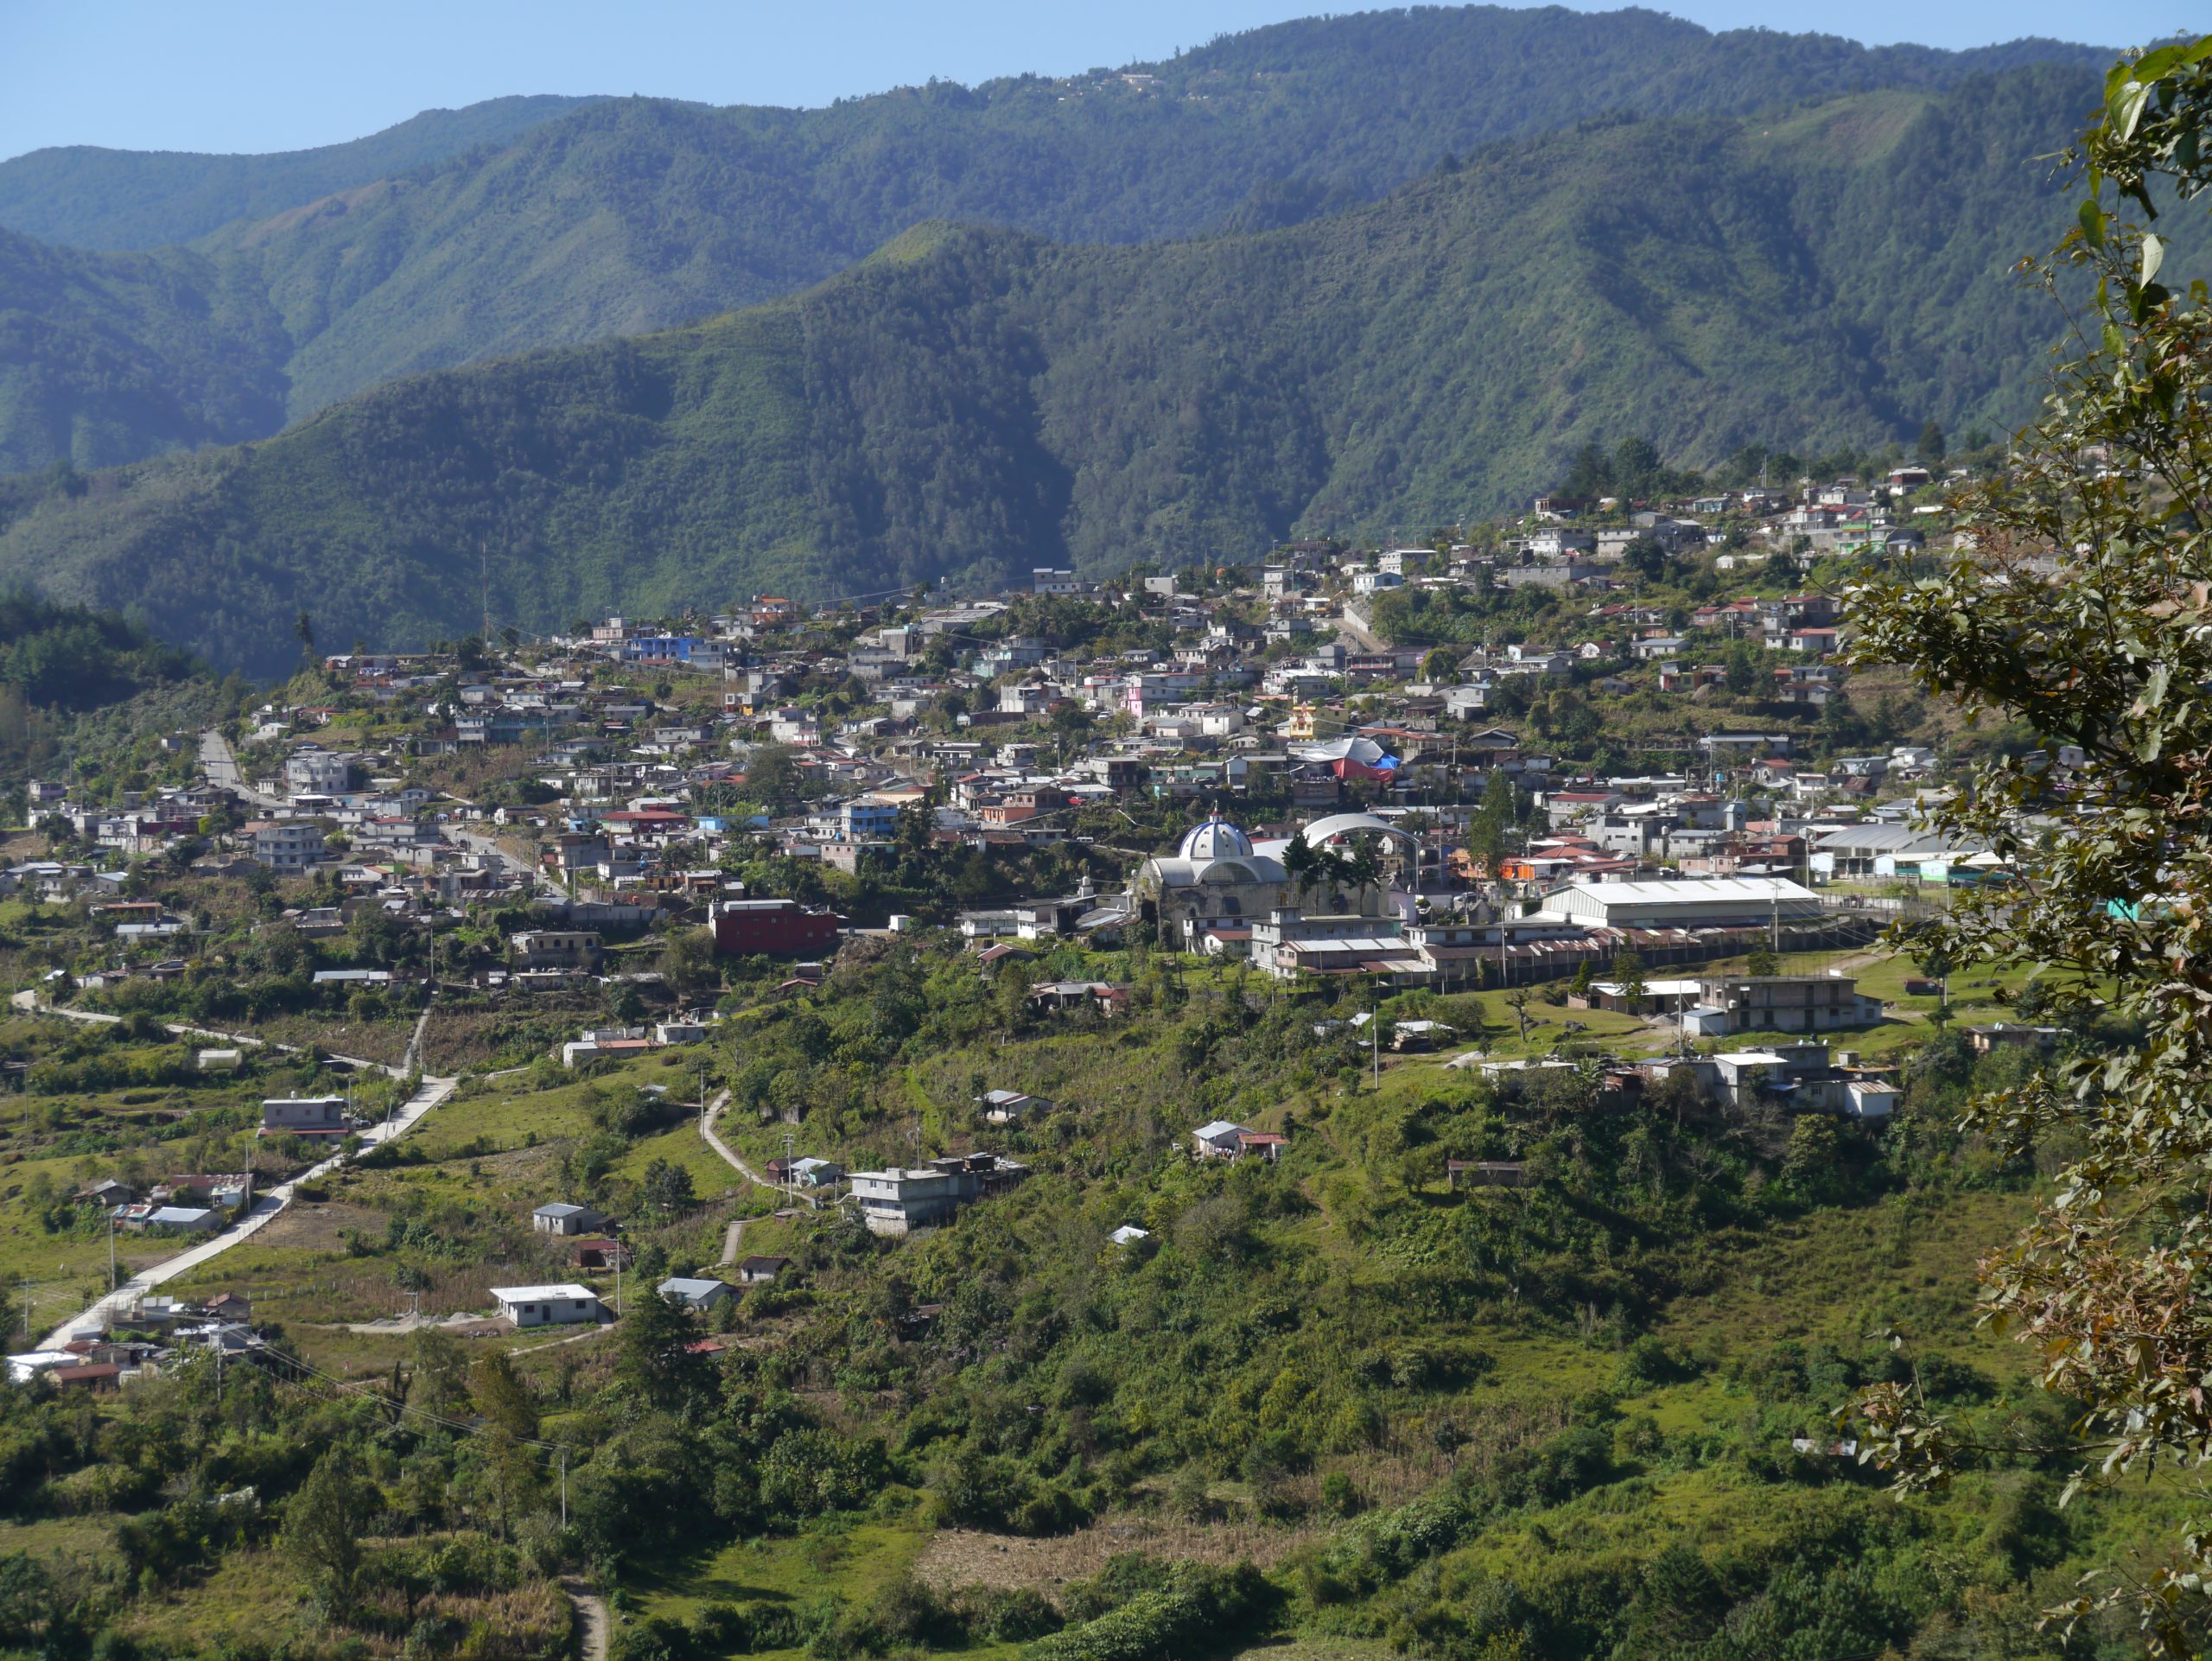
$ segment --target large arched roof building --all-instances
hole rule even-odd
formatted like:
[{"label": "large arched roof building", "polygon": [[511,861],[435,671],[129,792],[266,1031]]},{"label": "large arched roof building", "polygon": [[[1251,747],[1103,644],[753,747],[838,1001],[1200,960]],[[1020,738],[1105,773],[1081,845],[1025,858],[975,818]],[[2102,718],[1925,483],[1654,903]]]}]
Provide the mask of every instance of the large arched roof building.
[{"label": "large arched roof building", "polygon": [[1391,822],[1370,813],[1349,812],[1326,816],[1302,828],[1298,835],[1307,845],[1317,849],[1338,838],[1363,834],[1376,834],[1395,838],[1412,849],[1420,847],[1419,839],[1413,833]]}]

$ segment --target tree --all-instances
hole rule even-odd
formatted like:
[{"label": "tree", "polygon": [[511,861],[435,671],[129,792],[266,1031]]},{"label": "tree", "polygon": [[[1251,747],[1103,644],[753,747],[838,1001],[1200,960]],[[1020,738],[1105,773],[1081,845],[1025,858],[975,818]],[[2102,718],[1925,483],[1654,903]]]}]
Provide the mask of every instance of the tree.
[{"label": "tree", "polygon": [[1052,710],[1048,723],[1054,733],[1071,746],[1079,746],[1091,735],[1095,723],[1095,716],[1071,700],[1061,703]]},{"label": "tree", "polygon": [[480,1356],[470,1371],[469,1391],[477,1411],[511,1436],[518,1440],[535,1439],[540,1424],[536,1401],[505,1351],[493,1350]]},{"label": "tree", "polygon": [[[2038,1352],[2044,1386],[2078,1404],[2083,1475],[2201,1467],[2212,1443],[2212,1308],[2201,1293],[2212,1259],[2212,1211],[2203,1205],[2203,1172],[2212,1161],[2211,914],[2196,898],[2212,869],[2212,546],[2198,506],[2212,498],[2212,300],[2201,280],[2179,294],[2159,283],[2165,239],[2149,227],[2161,200],[2190,213],[2212,181],[2212,36],[2122,61],[2107,78],[2103,113],[2072,152],[2083,189],[2078,213],[2041,275],[2095,279],[2094,327],[2006,469],[1970,488],[1961,506],[1973,544],[1934,575],[1875,580],[1852,596],[1859,661],[1907,665],[1925,690],[2021,722],[2038,742],[1981,761],[1939,822],[2017,862],[2019,879],[2002,891],[1965,891],[1923,940],[1922,959],[2042,965],[2045,980],[2104,999],[2107,1021],[2146,1034],[2144,1043],[2065,1060],[1973,1103],[1971,1123],[2016,1156],[2042,1146],[2069,1150],[2050,1204],[1985,1270],[1984,1305]],[[2198,1578],[2212,1571],[2212,1529],[2193,1521],[2160,1569],[2064,1606],[2072,1617],[2130,1598],[2153,1650],[2167,1657],[2199,1652],[2209,1615]],[[1948,1423],[1907,1387],[1881,1386],[1862,1398],[1877,1456],[1910,1483],[1942,1482],[1964,1456]],[[2022,576],[2023,561],[2066,550],[2055,578]],[[2050,783],[2061,746],[2082,752],[2061,792]]]},{"label": "tree", "polygon": [[1439,646],[1431,650],[1422,659],[1421,672],[1424,679],[1432,684],[1447,681],[1456,676],[1459,656],[1447,647]]},{"label": "tree", "polygon": [[1667,550],[1656,538],[1649,535],[1640,535],[1631,542],[1623,554],[1624,565],[1645,581],[1656,582],[1665,577],[1668,565]]},{"label": "tree", "polygon": [[298,612],[293,631],[296,640],[300,642],[303,659],[312,657],[315,638],[314,627],[309,613],[305,608]]},{"label": "tree", "polygon": [[756,748],[747,760],[745,773],[747,793],[772,811],[798,797],[802,780],[793,751],[789,746],[772,744]]},{"label": "tree", "polygon": [[710,1382],[708,1361],[689,1347],[698,1337],[685,1308],[675,1300],[653,1294],[637,1298],[624,1316],[616,1376],[656,1407],[671,1411],[707,1393]]},{"label": "tree", "polygon": [[1923,423],[1919,434],[1916,449],[1916,457],[1923,465],[1932,469],[1943,463],[1947,452],[1947,444],[1943,428],[1931,417]]},{"label": "tree", "polygon": [[664,1157],[657,1157],[648,1165],[640,1186],[645,1203],[666,1217],[690,1208],[695,1202],[694,1184],[690,1171]]},{"label": "tree", "polygon": [[1649,990],[1644,968],[1639,953],[1631,947],[1623,947],[1617,951],[1611,968],[1611,977],[1620,986],[1620,996],[1631,1005],[1647,996]]},{"label": "tree", "polygon": [[1739,640],[1732,643],[1726,656],[1726,684],[1731,693],[1739,697],[1753,697],[1760,692],[1766,678],[1760,649],[1745,640]]},{"label": "tree", "polygon": [[713,934],[704,927],[672,926],[664,942],[661,967],[671,985],[680,993],[690,994],[710,984],[715,977]]},{"label": "tree", "polygon": [[1780,962],[1776,953],[1768,949],[1762,948],[1747,954],[1746,974],[1754,978],[1772,977],[1780,974]]},{"label": "tree", "polygon": [[1799,1115],[1793,1127],[1780,1172],[1782,1181],[1808,1202],[1827,1198],[1834,1187],[1843,1151],[1838,1121],[1826,1114],[1808,1113]]},{"label": "tree", "polygon": [[308,1594],[332,1621],[343,1621],[353,1613],[358,1601],[363,1563],[361,1539],[373,1508],[373,1490],[359,1472],[350,1448],[341,1446],[327,1452],[287,1504],[281,1540],[283,1550],[304,1581]]},{"label": "tree", "polygon": [[452,1333],[436,1327],[421,1327],[415,1331],[413,1346],[415,1362],[410,1393],[412,1404],[429,1412],[453,1417],[468,1410],[471,1400],[467,1388],[468,1359],[461,1343]]}]

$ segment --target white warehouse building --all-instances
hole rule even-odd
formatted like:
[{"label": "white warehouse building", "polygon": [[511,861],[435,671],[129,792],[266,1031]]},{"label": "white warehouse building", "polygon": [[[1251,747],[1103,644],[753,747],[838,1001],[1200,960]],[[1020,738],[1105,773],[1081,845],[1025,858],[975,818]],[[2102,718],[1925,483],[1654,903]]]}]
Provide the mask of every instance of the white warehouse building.
[{"label": "white warehouse building", "polygon": [[1545,895],[1541,914],[1596,927],[1619,929],[1681,929],[1764,926],[1778,919],[1784,921],[1818,918],[1821,909],[1818,895],[1789,879],[1761,877],[1636,881],[1588,881],[1572,882]]}]

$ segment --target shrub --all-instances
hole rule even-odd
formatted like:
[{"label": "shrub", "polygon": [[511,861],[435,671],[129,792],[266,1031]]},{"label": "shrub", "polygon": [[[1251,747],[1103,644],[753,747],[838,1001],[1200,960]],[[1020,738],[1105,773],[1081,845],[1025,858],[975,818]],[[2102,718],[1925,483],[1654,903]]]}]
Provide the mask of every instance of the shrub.
[{"label": "shrub", "polygon": [[1246,1563],[1228,1570],[1195,1565],[1179,1565],[1165,1588],[1141,1593],[1117,1609],[1028,1645],[1026,1661],[1160,1661],[1207,1649],[1236,1647],[1234,1639],[1252,1631],[1270,1612],[1274,1592],[1257,1569]]},{"label": "shrub", "polygon": [[1646,1334],[1632,1341],[1621,1354],[1617,1366],[1615,1387],[1627,1392],[1644,1390],[1694,1376],[1694,1364],[1653,1334]]}]

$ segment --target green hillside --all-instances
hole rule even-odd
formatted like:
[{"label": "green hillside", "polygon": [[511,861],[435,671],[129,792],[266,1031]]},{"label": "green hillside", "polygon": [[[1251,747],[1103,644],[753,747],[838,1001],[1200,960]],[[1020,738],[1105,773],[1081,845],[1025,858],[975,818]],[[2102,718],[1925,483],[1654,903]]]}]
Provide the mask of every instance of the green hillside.
[{"label": "green hillside", "polygon": [[264,155],[215,155],[183,152],[133,152],[79,145],[42,149],[0,162],[0,226],[52,243],[98,251],[146,250],[191,239],[238,219],[265,217],[342,189],[445,160],[461,152],[510,143],[527,130],[590,101],[569,96],[496,98],[457,110],[430,110],[363,139],[304,150]]},{"label": "green hillside", "polygon": [[0,230],[0,461],[23,468],[65,460],[84,468],[112,465],[158,451],[261,437],[283,423],[287,388],[283,366],[290,342],[265,298],[245,274],[187,250],[171,249],[149,254],[80,254]]},{"label": "green hillside", "polygon": [[1579,445],[1643,430],[1675,461],[1711,463],[1751,441],[1800,449],[1908,438],[1930,414],[1949,425],[2017,415],[2030,398],[2055,314],[2006,276],[2007,258],[2045,241],[2053,211],[2035,163],[2075,103],[2070,75],[2029,69],[1981,83],[1961,99],[1885,92],[1836,100],[1775,122],[1619,120],[1485,152],[1364,209],[1281,231],[1141,247],[1061,247],[1011,232],[937,226],[807,294],[688,329],[404,380],[338,406],[270,442],[103,474],[79,493],[22,492],[0,539],[0,576],[92,604],[137,606],[161,632],[224,663],[273,673],[292,659],[291,622],[304,607],[328,640],[397,644],[442,636],[475,607],[479,541],[491,552],[493,611],[524,627],[559,626],[590,611],[717,603],[764,584],[819,596],[957,575],[1000,579],[1045,562],[1111,570],[1137,559],[1250,554],[1286,532],[1455,520],[1543,488]]},{"label": "green hillside", "polygon": [[[1027,964],[986,971],[938,931],[920,942],[850,944],[819,990],[779,991],[783,970],[733,977],[715,1040],[578,1075],[543,1057],[542,1035],[576,1016],[442,997],[426,1030],[498,1033],[507,1049],[398,1145],[352,1159],[249,1240],[169,1283],[175,1295],[246,1295],[274,1356],[214,1370],[195,1357],[116,1403],[0,1390],[0,1642],[13,1654],[140,1656],[537,1658],[572,1652],[557,1575],[605,1595],[624,1661],[966,1657],[970,1660],[1854,1661],[1890,1655],[1990,1661],[2139,1655],[2125,1610],[2093,1616],[2063,1645],[2033,1625],[2089,1568],[2147,1575],[2189,1509],[2185,1486],[2113,1478],[2063,1505],[2068,1405],[2033,1387],[2033,1354],[1974,1323],[1974,1265],[2030,1209],[2037,1168],[1955,1129],[1966,1091],[2010,1085],[2023,1069],[1925,1026],[1886,1129],[1702,1100],[1681,1074],[1638,1097],[1572,1067],[1496,1079],[1415,1058],[1365,1075],[1340,1026],[1366,988],[1284,997],[1255,976],[1150,951],[1054,951],[1051,968],[1127,983],[1131,1007],[1110,1024],[1027,1006]],[[250,1049],[239,1076],[200,1072],[156,1018],[237,1021],[283,996],[277,967],[348,960],[350,941],[296,939],[231,879],[175,878],[225,952],[104,999],[126,1022],[91,1029],[16,1015],[0,1032],[24,1084],[0,1098],[11,1182],[0,1194],[0,1266],[49,1314],[74,1287],[16,1278],[97,1255],[96,1225],[65,1199],[79,1175],[205,1149],[267,1164],[282,1155],[251,1131],[255,1098],[317,1087],[312,1060]],[[852,1205],[807,1210],[744,1181],[701,1139],[692,1090],[730,1095],[719,1131],[753,1168],[795,1145],[862,1171],[920,1145],[1001,1152],[1030,1168],[1027,1182],[899,1241],[871,1236]],[[1838,1415],[1869,1387],[1911,1380],[1976,1449],[1947,1491],[1900,1499],[1839,1446]],[[626,1312],[612,1327],[480,1336],[368,1323],[417,1301],[427,1316],[487,1306],[491,1285],[576,1278]],[[620,1215],[632,1266],[623,1294],[528,1223],[550,1192]],[[731,1251],[780,1259],[777,1278],[695,1320],[650,1295],[664,1274],[722,1275]],[[1188,1131],[1217,1114],[1287,1136],[1281,1161],[1191,1160]],[[1503,1004],[1414,992],[1383,1003],[1382,1020],[1433,1016],[1510,1046]],[[982,1121],[978,1083],[1052,1095],[1012,1126]],[[1517,1161],[1522,1187],[1452,1188],[1447,1160]],[[16,939],[63,949],[76,919],[17,903]],[[245,1473],[263,1510],[238,1527],[206,1499]],[[371,1113],[398,1086],[361,1080]],[[378,1021],[410,1028],[411,999]]]},{"label": "green hillside", "polygon": [[[546,100],[473,107],[346,147],[265,158],[144,157],[49,151],[0,167],[0,222],[59,240],[129,242],[199,234],[180,292],[216,308],[230,295],[264,295],[283,332],[259,340],[245,373],[283,376],[285,416],[296,419],[389,378],[553,346],[662,329],[791,292],[833,275],[915,222],[933,219],[1003,225],[1056,239],[1123,243],[1289,225],[1369,200],[1484,143],[1560,129],[1599,112],[1738,115],[1847,92],[1950,90],[1977,74],[2032,61],[2075,70],[2082,86],[2059,105],[2067,130],[2093,102],[2102,53],[2043,41],[1954,54],[1761,31],[1719,35],[1645,11],[1603,15],[1470,8],[1369,14],[1292,23],[1230,36],[1168,62],[1057,80],[1027,75],[969,88],[938,82],[809,111],[707,107],[648,99],[597,100],[545,119]],[[174,421],[113,432],[107,378],[47,379],[35,411],[0,383],[0,471],[132,459],[243,432],[181,430]],[[138,337],[148,360],[164,361],[173,348],[157,319]],[[79,406],[103,443],[77,440]],[[213,403],[220,385],[180,398]]]}]

